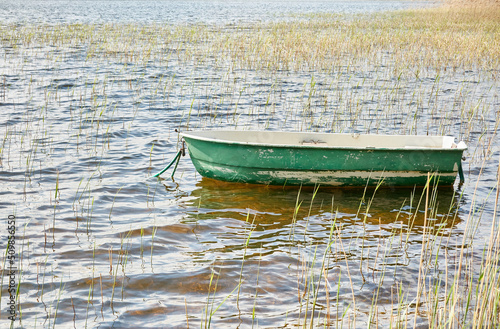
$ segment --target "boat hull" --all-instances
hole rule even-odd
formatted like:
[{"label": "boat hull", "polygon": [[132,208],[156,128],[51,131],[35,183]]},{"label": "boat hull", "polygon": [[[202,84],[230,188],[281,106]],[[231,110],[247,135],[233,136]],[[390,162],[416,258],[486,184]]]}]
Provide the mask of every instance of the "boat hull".
[{"label": "boat hull", "polygon": [[336,186],[363,186],[380,184],[384,186],[422,186],[426,184],[429,174],[436,178],[440,186],[454,184],[460,166],[463,149],[457,148],[409,148],[331,147],[308,145],[276,145],[260,143],[247,143],[218,140],[213,140],[184,133],[183,137],[187,144],[191,159],[197,171],[203,176],[224,181],[256,184],[279,185],[309,185]]}]

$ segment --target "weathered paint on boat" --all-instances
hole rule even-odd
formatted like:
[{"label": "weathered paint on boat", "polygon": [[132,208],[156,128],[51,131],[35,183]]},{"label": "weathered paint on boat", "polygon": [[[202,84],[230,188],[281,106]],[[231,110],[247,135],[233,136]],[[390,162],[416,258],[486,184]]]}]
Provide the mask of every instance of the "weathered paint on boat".
[{"label": "weathered paint on boat", "polygon": [[443,136],[407,136],[311,133],[269,132],[255,131],[198,131],[181,134],[186,142],[191,159],[197,171],[203,176],[224,181],[274,185],[299,185],[356,186],[375,185],[380,182],[387,186],[422,186],[426,184],[429,173],[438,179],[439,186],[454,184],[459,169],[463,152],[467,147],[462,141],[457,146],[453,141],[453,137]]}]

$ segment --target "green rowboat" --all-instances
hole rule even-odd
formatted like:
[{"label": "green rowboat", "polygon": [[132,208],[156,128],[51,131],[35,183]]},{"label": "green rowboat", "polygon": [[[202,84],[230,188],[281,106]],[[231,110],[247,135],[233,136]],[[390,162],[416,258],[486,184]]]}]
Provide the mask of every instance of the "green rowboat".
[{"label": "green rowboat", "polygon": [[190,157],[197,171],[203,176],[223,181],[273,185],[308,185],[335,186],[361,186],[381,184],[387,186],[424,186],[428,179],[428,173],[437,179],[440,186],[453,185],[461,168],[462,153],[468,147],[462,142],[455,144],[452,136],[427,136],[317,133],[254,131],[194,131],[181,134],[187,144]]}]

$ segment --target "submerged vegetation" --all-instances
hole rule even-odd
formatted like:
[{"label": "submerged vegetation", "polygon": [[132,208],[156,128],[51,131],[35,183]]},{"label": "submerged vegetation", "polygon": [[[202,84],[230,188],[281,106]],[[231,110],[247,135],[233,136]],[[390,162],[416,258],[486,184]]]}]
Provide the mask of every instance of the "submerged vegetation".
[{"label": "submerged vegetation", "polygon": [[[0,24],[0,105],[0,173],[3,210],[17,216],[17,318],[12,327],[71,325],[82,327],[143,325],[146,318],[152,327],[170,324],[182,327],[240,326],[244,327],[419,328],[495,328],[500,326],[500,220],[499,213],[500,101],[500,6],[490,2],[358,15],[300,14],[271,22],[218,25],[195,24],[187,25],[117,23],[113,24]],[[225,184],[200,179],[188,162],[180,163],[176,181],[151,179],[152,170],[172,158],[179,146],[175,129],[269,129],[402,134],[449,134],[466,141],[469,146],[465,167],[467,183],[450,192],[428,186],[422,190],[300,190]],[[5,302],[9,294],[6,256],[1,257],[0,320],[6,321]]]}]

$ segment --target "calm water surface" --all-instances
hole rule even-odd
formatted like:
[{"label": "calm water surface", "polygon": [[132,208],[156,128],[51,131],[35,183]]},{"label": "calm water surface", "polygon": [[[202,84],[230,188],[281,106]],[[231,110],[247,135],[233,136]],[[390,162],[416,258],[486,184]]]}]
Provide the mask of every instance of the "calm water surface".
[{"label": "calm water surface", "polygon": [[[500,105],[497,82],[473,71],[443,73],[442,84],[436,84],[436,72],[429,70],[418,78],[385,76],[383,67],[342,68],[332,73],[279,71],[272,73],[187,63],[170,56],[163,61],[148,61],[132,64],[107,58],[87,59],[87,48],[19,45],[15,47],[2,46],[0,53],[0,161],[1,249],[6,248],[8,215],[16,215],[16,281],[20,288],[16,304],[22,317],[13,327],[131,327],[209,327],[292,327],[309,322],[313,311],[321,327],[328,312],[332,326],[368,327],[372,302],[376,295],[381,329],[390,322],[390,315],[397,311],[399,290],[409,306],[415,297],[412,287],[417,283],[423,241],[435,255],[436,262],[425,266],[429,284],[454,271],[462,242],[480,241],[475,249],[465,253],[478,262],[483,244],[489,235],[495,209],[494,194],[500,147],[497,135]],[[252,129],[363,132],[397,134],[446,134],[465,140],[469,146],[464,164],[466,184],[430,193],[428,224],[424,229],[425,194],[419,189],[328,189],[320,190],[257,186],[222,183],[199,177],[187,156],[180,161],[174,180],[166,173],[160,181],[150,177],[172,159],[180,145],[176,129]],[[0,2],[0,23],[7,24],[106,22],[231,23],[237,21],[272,20],[285,13],[334,12],[363,12],[404,8],[409,3],[316,1],[310,2],[112,1]],[[1,327],[11,324],[8,318],[8,263],[2,262]],[[480,105],[482,110],[463,117],[461,107]],[[414,107],[415,94],[420,95],[421,103]]]}]

